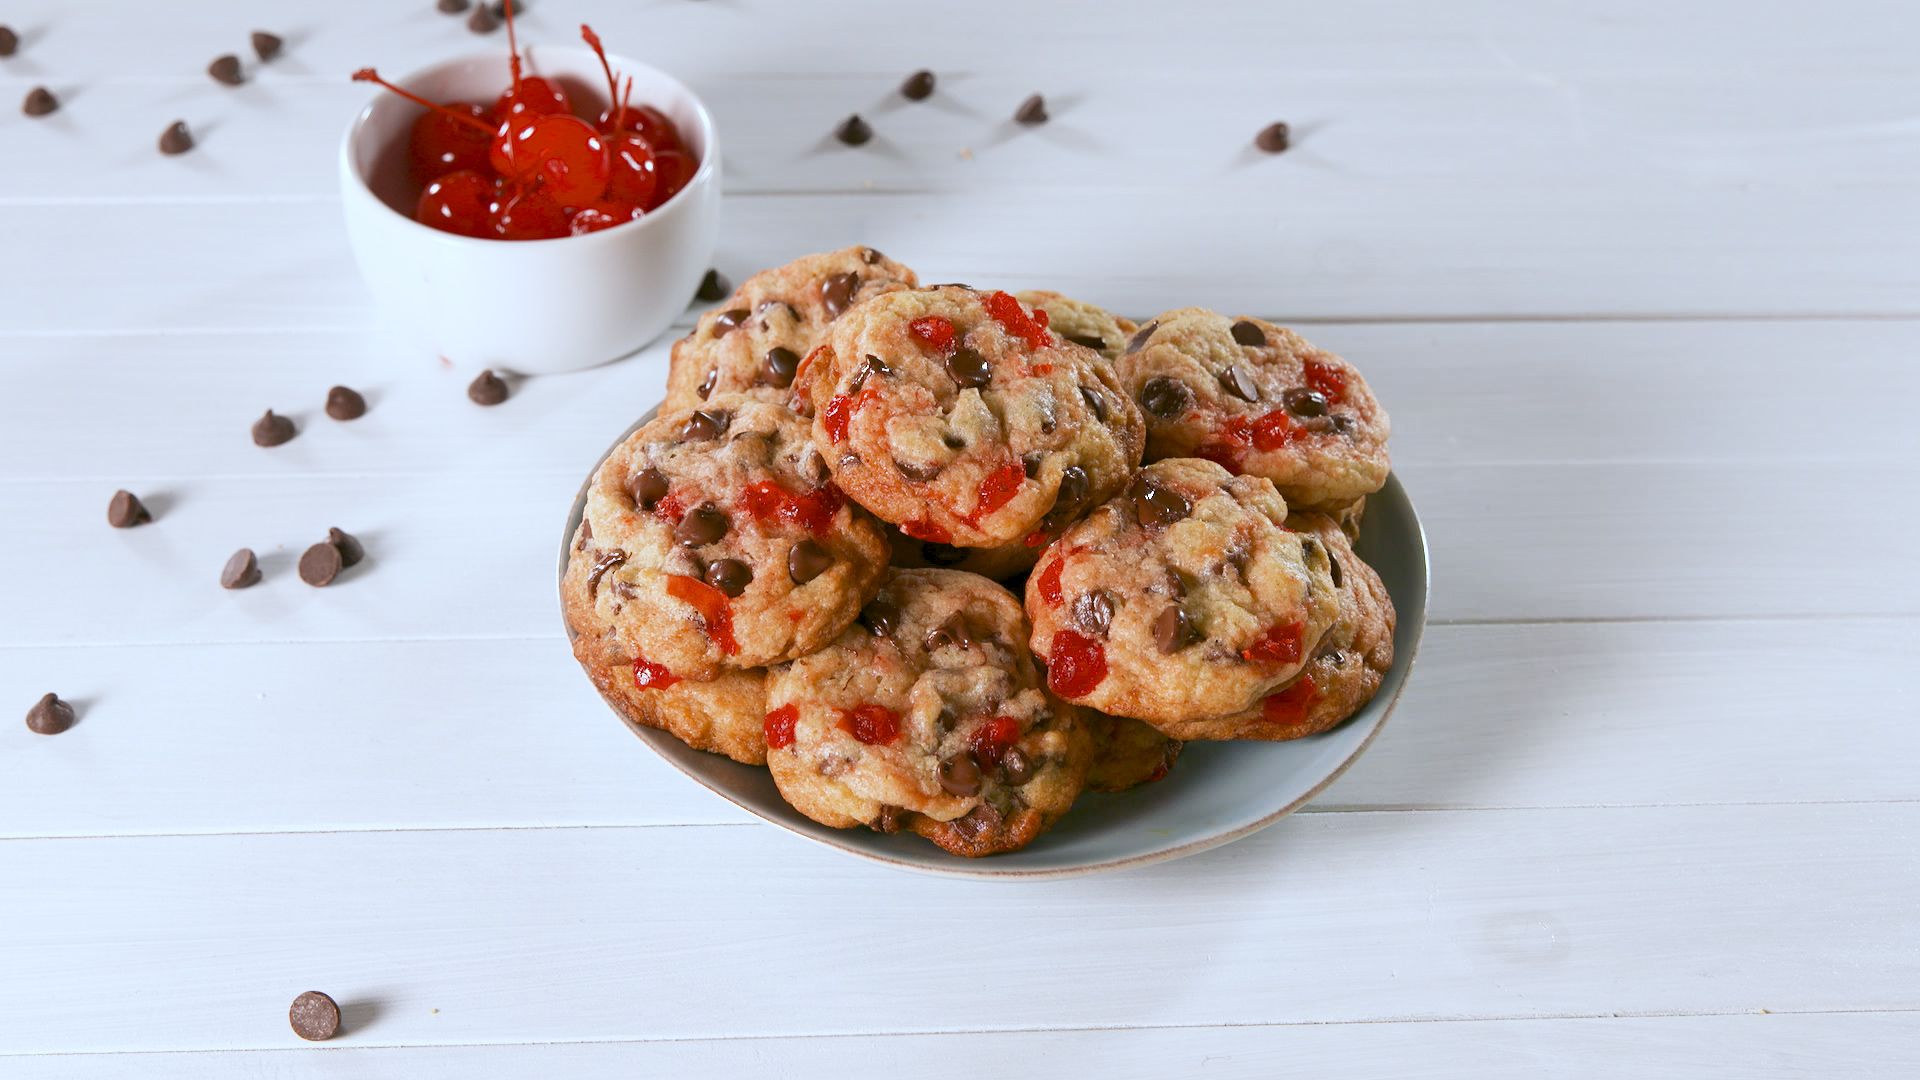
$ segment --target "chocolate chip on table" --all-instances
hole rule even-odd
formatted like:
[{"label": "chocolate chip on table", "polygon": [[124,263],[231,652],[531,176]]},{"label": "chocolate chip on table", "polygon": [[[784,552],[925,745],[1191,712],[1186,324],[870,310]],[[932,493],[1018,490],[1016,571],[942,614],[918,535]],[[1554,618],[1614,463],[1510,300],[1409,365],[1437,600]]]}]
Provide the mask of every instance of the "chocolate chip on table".
[{"label": "chocolate chip on table", "polygon": [[860,617],[862,621],[873,634],[883,637],[891,637],[899,621],[900,613],[897,606],[884,598],[878,598],[868,604],[863,610]]},{"label": "chocolate chip on table", "polygon": [[470,383],[466,394],[473,403],[483,406],[495,406],[507,400],[509,396],[509,387],[492,369],[485,369]]},{"label": "chocolate chip on table", "polygon": [[1140,404],[1150,415],[1163,419],[1171,419],[1178,416],[1189,406],[1190,392],[1185,384],[1174,378],[1163,376],[1156,376],[1145,383],[1140,390]]},{"label": "chocolate chip on table", "polygon": [[107,518],[111,527],[124,529],[140,525],[151,521],[151,515],[139,498],[130,492],[123,489],[115,492],[110,501]]},{"label": "chocolate chip on table", "polygon": [[705,504],[688,512],[675,528],[675,538],[683,547],[699,547],[719,541],[727,534],[731,523],[727,514],[711,504]]},{"label": "chocolate chip on table", "polygon": [[1077,596],[1069,610],[1074,623],[1087,632],[1103,637],[1107,635],[1113,615],[1113,600],[1103,589]]},{"label": "chocolate chip on table", "polygon": [[1256,135],[1255,144],[1261,151],[1271,154],[1278,154],[1288,149],[1290,144],[1290,128],[1285,122],[1275,122],[1265,127]]},{"label": "chocolate chip on table", "polygon": [[679,432],[679,440],[684,441],[704,441],[716,439],[728,429],[731,414],[723,411],[697,410],[690,414],[683,424]]},{"label": "chocolate chip on table", "polygon": [[339,549],[330,542],[322,541],[311,546],[302,554],[298,562],[298,574],[303,581],[314,587],[323,587],[330,584],[343,569],[344,559]]},{"label": "chocolate chip on table", "polygon": [[341,1017],[339,1007],[331,997],[320,991],[306,991],[295,998],[289,1010],[289,1022],[296,1035],[307,1041],[324,1041],[332,1038],[339,1032]]},{"label": "chocolate chip on table", "polygon": [[1140,350],[1146,344],[1160,324],[1156,320],[1143,326],[1129,339],[1125,352],[1130,355]]},{"label": "chocolate chip on table", "polygon": [[1231,364],[1219,374],[1218,378],[1221,385],[1228,393],[1244,401],[1251,402],[1259,401],[1259,388],[1247,371],[1236,364]]},{"label": "chocolate chip on table", "polygon": [[1136,518],[1142,526],[1164,526],[1181,520],[1191,512],[1191,504],[1180,492],[1160,485],[1145,476],[1139,476],[1130,487],[1128,494],[1134,505]]},{"label": "chocolate chip on table", "polygon": [[0,58],[14,55],[18,51],[19,39],[17,33],[7,26],[0,24]]},{"label": "chocolate chip on table", "polygon": [[900,93],[910,100],[917,101],[926,99],[934,92],[936,81],[934,73],[923,69],[913,73],[901,84]]},{"label": "chocolate chip on table", "polygon": [[1171,654],[1177,652],[1196,641],[1199,636],[1189,616],[1179,605],[1167,607],[1156,619],[1153,627],[1156,644],[1162,654]]},{"label": "chocolate chip on table", "polygon": [[476,5],[466,24],[468,29],[477,34],[483,34],[490,33],[498,27],[499,21],[490,8],[485,2]]},{"label": "chocolate chip on table", "polygon": [[1049,118],[1042,95],[1035,93],[1024,100],[1015,113],[1016,122],[1026,125],[1037,125],[1045,123]]},{"label": "chocolate chip on table", "polygon": [[991,364],[979,353],[963,344],[945,358],[944,365],[948,374],[961,389],[985,387],[991,381],[992,373]]},{"label": "chocolate chip on table", "polygon": [[340,551],[343,569],[354,566],[364,559],[364,548],[358,539],[335,526],[328,529],[328,541]]},{"label": "chocolate chip on table", "polygon": [[648,468],[634,475],[628,482],[627,491],[637,507],[643,510],[651,510],[658,501],[668,493],[669,482],[662,472],[655,468]]},{"label": "chocolate chip on table", "polygon": [[283,444],[295,437],[297,430],[292,420],[269,409],[252,425],[251,434],[253,442],[259,447],[275,447]]},{"label": "chocolate chip on table", "polygon": [[264,62],[272,60],[280,54],[284,43],[282,38],[269,32],[256,30],[251,33],[250,41],[254,51],[260,60]]},{"label": "chocolate chip on table", "polygon": [[873,133],[869,124],[857,114],[851,114],[835,129],[835,137],[842,143],[849,146],[860,146],[870,141]]},{"label": "chocolate chip on table", "polygon": [[715,317],[712,325],[716,337],[723,336],[735,330],[749,318],[750,314],[748,309],[741,308],[724,311]]},{"label": "chocolate chip on table", "polygon": [[161,153],[171,156],[185,153],[194,147],[193,137],[183,121],[175,121],[164,130],[158,141],[158,147]]},{"label": "chocolate chip on table", "polygon": [[703,576],[706,583],[729,597],[738,597],[743,593],[753,578],[752,570],[746,563],[735,559],[720,559],[708,566]]},{"label": "chocolate chip on table", "polygon": [[970,797],[978,794],[981,788],[981,772],[968,753],[960,753],[939,763],[939,780],[943,789],[951,794],[962,797]]},{"label": "chocolate chip on table", "polygon": [[217,82],[230,86],[243,84],[244,78],[239,58],[232,54],[225,54],[212,61],[207,69],[210,76]]},{"label": "chocolate chip on table", "polygon": [[1266,332],[1257,324],[1249,320],[1239,320],[1232,324],[1230,334],[1236,343],[1246,347],[1261,347],[1267,344]]},{"label": "chocolate chip on table", "polygon": [[1324,416],[1327,411],[1327,401],[1323,394],[1309,388],[1296,387],[1287,389],[1283,394],[1282,401],[1287,411],[1298,417],[1307,418]]},{"label": "chocolate chip on table", "polygon": [[25,718],[26,726],[36,734],[51,735],[62,733],[74,725],[76,717],[73,707],[53,693],[47,693],[27,711]]},{"label": "chocolate chip on table", "polygon": [[711,303],[717,302],[725,298],[729,291],[729,282],[715,269],[709,269],[704,276],[696,292],[696,299],[702,302]]},{"label": "chocolate chip on table", "polygon": [[339,421],[349,421],[363,416],[367,410],[367,405],[363,395],[351,388],[337,385],[329,389],[324,411],[329,417]]},{"label": "chocolate chip on table", "polygon": [[36,86],[28,92],[22,106],[22,112],[29,117],[40,117],[54,112],[58,107],[58,102],[54,95],[44,86]]},{"label": "chocolate chip on table", "polygon": [[821,281],[819,285],[820,300],[830,319],[836,318],[849,306],[859,283],[858,276],[851,272],[844,272],[829,276]]},{"label": "chocolate chip on table", "polygon": [[801,358],[793,351],[782,346],[775,346],[766,353],[764,367],[764,378],[768,385],[777,388],[787,388],[792,384]]},{"label": "chocolate chip on table", "polygon": [[999,767],[1000,776],[1003,781],[1011,786],[1022,786],[1031,780],[1034,771],[1027,756],[1017,747],[1011,747],[1003,752]]},{"label": "chocolate chip on table", "polygon": [[469,0],[437,0],[436,5],[437,10],[444,14],[456,14],[466,11],[469,5]]},{"label": "chocolate chip on table", "polygon": [[1079,389],[1081,396],[1098,421],[1104,423],[1108,417],[1108,405],[1103,395],[1099,391],[1083,384]]},{"label": "chocolate chip on table", "polygon": [[222,587],[230,590],[247,588],[261,580],[261,575],[255,554],[250,548],[241,548],[228,559],[222,569],[219,580]]},{"label": "chocolate chip on table", "polygon": [[790,576],[795,584],[805,584],[816,578],[830,568],[834,561],[833,556],[821,545],[809,538],[794,545],[789,551],[787,562]]}]

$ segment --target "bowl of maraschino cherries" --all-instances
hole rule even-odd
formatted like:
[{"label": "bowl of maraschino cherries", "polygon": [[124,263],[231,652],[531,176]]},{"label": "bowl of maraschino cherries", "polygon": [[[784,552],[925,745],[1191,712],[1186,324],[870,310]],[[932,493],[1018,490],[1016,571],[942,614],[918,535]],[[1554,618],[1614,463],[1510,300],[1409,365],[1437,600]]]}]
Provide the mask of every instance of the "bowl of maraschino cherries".
[{"label": "bowl of maraschino cherries", "polygon": [[649,65],[606,53],[596,33],[582,25],[583,47],[520,46],[508,5],[509,52],[447,61],[389,82],[370,67],[352,77],[384,88],[353,120],[341,144],[340,177],[348,235],[363,276],[388,318],[448,363],[544,374],[594,366],[632,352],[658,337],[685,309],[709,265],[717,236],[720,189],[718,141],[709,112],[686,85]]}]

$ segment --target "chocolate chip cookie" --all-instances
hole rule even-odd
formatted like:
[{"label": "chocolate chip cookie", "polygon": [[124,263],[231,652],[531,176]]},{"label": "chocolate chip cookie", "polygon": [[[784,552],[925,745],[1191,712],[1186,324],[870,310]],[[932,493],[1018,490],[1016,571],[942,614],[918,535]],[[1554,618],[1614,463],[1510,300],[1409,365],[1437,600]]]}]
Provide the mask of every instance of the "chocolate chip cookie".
[{"label": "chocolate chip cookie", "polygon": [[1112,714],[1146,720],[1170,734],[1179,722],[1241,712],[1300,672],[1336,615],[1338,602],[1326,546],[1315,537],[1285,529],[1286,503],[1265,478],[1233,475],[1217,464],[1199,459],[1169,459],[1141,469],[1127,490],[1066,531],[1043,557],[1026,584],[1025,607],[1033,623],[1032,651],[1047,661],[1049,689],[1064,699]]},{"label": "chocolate chip cookie", "polygon": [[1177,759],[1184,744],[1168,737],[1149,724],[1129,718],[1112,716],[1089,709],[1081,709],[1082,722],[1088,728],[1094,749],[1086,787],[1092,791],[1115,793],[1163,779]]},{"label": "chocolate chip cookie", "polygon": [[694,407],[718,393],[736,391],[777,404],[792,404],[791,389],[799,363],[822,341],[827,327],[858,300],[887,291],[916,286],[914,271],[868,247],[854,247],[804,257],[747,278],[731,297],[701,317],[696,330],[673,345],[664,410]]},{"label": "chocolate chip cookie", "polygon": [[889,549],[881,523],[842,496],[807,439],[807,422],[781,407],[730,392],[712,397],[700,408],[665,412],[633,434],[608,457],[589,484],[581,543],[571,558],[587,567],[573,617],[576,629],[601,628],[614,636],[642,687],[663,687],[673,680],[713,680],[723,672],[761,667],[807,654],[827,644],[849,625],[880,583]]},{"label": "chocolate chip cookie", "polygon": [[1097,306],[1046,290],[1029,290],[1013,294],[1022,304],[1047,311],[1051,329],[1069,341],[1086,346],[1111,361],[1119,357],[1138,326],[1130,320],[1116,316]]},{"label": "chocolate chip cookie", "polygon": [[1109,366],[1095,353],[1052,332],[1043,312],[1030,311],[1009,294],[947,286],[885,293],[865,301],[835,324],[825,345],[808,359],[805,376],[815,410],[813,435],[841,487],[856,500],[915,539],[964,547],[1038,546],[1125,484],[1143,449],[1144,423]]},{"label": "chocolate chip cookie", "polygon": [[979,856],[1023,848],[1068,809],[1084,785],[1092,748],[1076,710],[1049,697],[1025,643],[1028,627],[1016,598],[1002,587],[973,574],[932,569],[893,571],[857,623],[829,647],[774,670],[769,680],[765,733],[769,766],[783,796],[804,815],[829,826],[913,831],[956,855]]},{"label": "chocolate chip cookie", "polygon": [[1004,582],[1022,575],[1031,569],[1044,549],[1040,546],[1021,543],[992,548],[965,548],[911,537],[890,525],[887,530],[892,547],[891,565],[902,568],[938,568],[964,571]]},{"label": "chocolate chip cookie", "polygon": [[1165,313],[1138,330],[1115,365],[1127,389],[1145,414],[1148,428],[1147,461],[1173,457],[1203,457],[1237,472],[1269,478],[1295,510],[1331,510],[1380,489],[1388,474],[1389,418],[1355,368],[1336,355],[1316,348],[1290,330],[1257,319],[1231,318],[1205,309],[1187,308]]}]

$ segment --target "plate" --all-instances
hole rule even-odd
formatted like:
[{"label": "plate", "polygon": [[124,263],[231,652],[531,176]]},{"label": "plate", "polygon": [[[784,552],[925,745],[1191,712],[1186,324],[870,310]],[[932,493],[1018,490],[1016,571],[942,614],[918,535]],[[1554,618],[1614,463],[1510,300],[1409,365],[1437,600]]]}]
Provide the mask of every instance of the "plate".
[{"label": "plate", "polygon": [[[1395,660],[1373,701],[1338,729],[1292,742],[1189,742],[1167,779],[1119,794],[1086,793],[1054,827],[1021,851],[975,859],[951,855],[914,834],[832,829],[804,817],[782,800],[768,771],[690,748],[666,732],[628,724],[640,740],[675,767],[722,798],[787,831],[845,853],[903,869],[949,876],[1009,880],[1058,878],[1141,866],[1189,855],[1248,836],[1300,808],[1345,771],[1373,741],[1394,709],[1415,661],[1426,618],[1428,564],[1425,537],[1411,501],[1396,476],[1390,476],[1383,490],[1369,497],[1357,553],[1378,572],[1396,607]],[[559,569],[564,580],[571,542],[581,518],[597,460],[575,499],[561,537]],[[608,454],[657,412],[651,409],[608,448]]]}]

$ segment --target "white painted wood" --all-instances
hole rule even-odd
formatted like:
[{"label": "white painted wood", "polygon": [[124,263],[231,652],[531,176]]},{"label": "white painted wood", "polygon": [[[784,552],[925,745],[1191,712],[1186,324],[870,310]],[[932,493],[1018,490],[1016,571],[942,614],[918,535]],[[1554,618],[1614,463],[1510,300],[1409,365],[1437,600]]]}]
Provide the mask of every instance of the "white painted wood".
[{"label": "white painted wood", "polygon": [[148,1080],[222,1080],[311,1073],[346,1080],[468,1080],[476,1076],[539,1074],[546,1077],[779,1075],[794,1080],[839,1080],[853,1068],[867,1075],[910,1075],[928,1080],[969,1080],[984,1074],[1101,1076],[1124,1080],[1195,1076],[1233,1080],[1268,1080],[1275,1075],[1418,1076],[1432,1080],[1615,1080],[1619,1077],[1739,1076],[1746,1080],[1906,1080],[1920,1064],[1920,1015],[1896,1014],[1759,1015],[1348,1024],[790,1038],[545,1045],[383,1048],[348,1046],[207,1053],[55,1056],[34,1059],[31,1068],[45,1080],[118,1078],[133,1070]]}]

